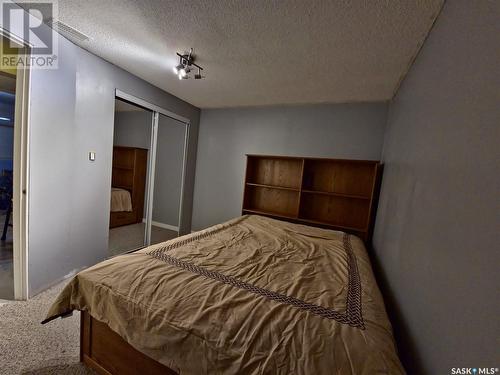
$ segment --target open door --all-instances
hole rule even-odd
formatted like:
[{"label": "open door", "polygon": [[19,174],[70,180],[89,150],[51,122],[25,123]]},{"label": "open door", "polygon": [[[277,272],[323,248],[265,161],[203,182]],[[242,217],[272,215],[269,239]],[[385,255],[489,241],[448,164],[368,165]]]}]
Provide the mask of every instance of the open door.
[{"label": "open door", "polygon": [[[21,68],[12,68],[0,66],[0,299],[26,299],[28,295],[27,270],[27,181],[28,159],[27,161],[27,139],[28,135],[27,126],[29,70]],[[28,54],[29,50],[4,36],[0,35],[0,48],[12,55],[22,56]]]}]

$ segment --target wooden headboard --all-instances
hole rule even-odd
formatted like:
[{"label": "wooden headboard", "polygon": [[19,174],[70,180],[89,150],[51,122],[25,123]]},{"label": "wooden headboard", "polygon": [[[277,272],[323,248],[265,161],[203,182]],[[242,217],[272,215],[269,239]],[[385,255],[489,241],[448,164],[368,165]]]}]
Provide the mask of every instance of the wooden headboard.
[{"label": "wooden headboard", "polygon": [[131,195],[132,205],[132,212],[110,212],[110,228],[125,225],[142,222],[143,217],[145,190],[147,167],[147,156],[148,150],[140,148],[119,146],[113,146],[113,153],[112,180],[112,187],[122,188],[129,191]]},{"label": "wooden headboard", "polygon": [[293,157],[261,155],[247,155],[242,214],[258,214],[289,221],[343,231],[357,235],[368,244],[371,240],[382,170],[382,165],[377,161]]}]

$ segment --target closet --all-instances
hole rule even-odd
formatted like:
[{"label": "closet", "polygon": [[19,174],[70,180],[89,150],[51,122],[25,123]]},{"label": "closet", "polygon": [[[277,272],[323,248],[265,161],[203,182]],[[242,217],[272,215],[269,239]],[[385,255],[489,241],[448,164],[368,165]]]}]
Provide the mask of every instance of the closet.
[{"label": "closet", "polygon": [[178,236],[181,229],[182,203],[189,124],[188,120],[157,106],[117,90],[115,107],[113,154],[111,184],[108,251],[110,256],[136,250],[152,244],[167,241]]}]

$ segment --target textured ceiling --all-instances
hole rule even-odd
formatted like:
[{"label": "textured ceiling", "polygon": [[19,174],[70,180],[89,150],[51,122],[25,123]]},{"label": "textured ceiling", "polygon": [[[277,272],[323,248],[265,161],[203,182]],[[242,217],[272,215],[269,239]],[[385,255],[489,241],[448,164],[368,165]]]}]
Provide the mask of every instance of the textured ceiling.
[{"label": "textured ceiling", "polygon": [[[59,19],[89,36],[91,40],[81,43],[82,47],[169,92],[201,108],[302,103],[377,101],[390,100],[425,38],[444,0],[323,0],[198,0],[176,1],[154,0],[59,0]],[[171,71],[177,61],[175,53],[184,51],[194,47],[199,62],[205,69],[206,79],[181,81]]]}]

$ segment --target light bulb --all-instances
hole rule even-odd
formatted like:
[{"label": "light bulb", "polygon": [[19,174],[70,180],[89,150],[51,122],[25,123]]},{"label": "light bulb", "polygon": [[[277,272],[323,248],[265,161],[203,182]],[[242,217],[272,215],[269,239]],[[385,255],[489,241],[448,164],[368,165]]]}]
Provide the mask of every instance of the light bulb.
[{"label": "light bulb", "polygon": [[174,67],[173,66],[173,70],[175,74],[179,74],[179,71],[184,68],[184,65],[182,64],[180,64],[178,65]]}]

